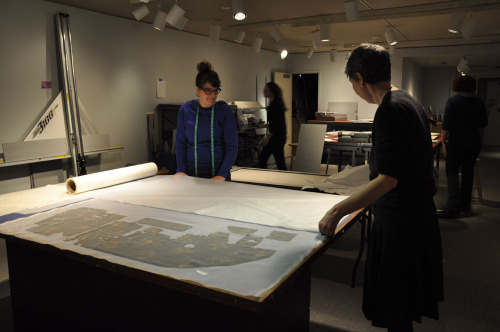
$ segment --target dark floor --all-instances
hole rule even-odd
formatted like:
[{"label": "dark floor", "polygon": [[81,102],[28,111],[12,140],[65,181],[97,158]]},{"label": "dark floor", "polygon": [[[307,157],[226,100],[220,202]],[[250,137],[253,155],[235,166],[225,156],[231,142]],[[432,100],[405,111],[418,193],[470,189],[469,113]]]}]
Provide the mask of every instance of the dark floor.
[{"label": "dark floor", "polygon": [[[497,172],[500,168],[500,149],[488,149],[484,148],[480,156],[479,173],[482,181],[483,201],[479,203],[476,190],[471,215],[457,220],[440,220],[444,257],[444,271],[445,301],[440,304],[440,320],[424,319],[421,324],[415,323],[415,331],[500,331],[500,177]],[[351,272],[359,247],[360,226],[355,225],[345,234],[323,255],[314,263],[312,282],[310,332],[335,331],[377,331],[381,330],[370,325],[361,312],[362,292],[363,260],[358,271],[356,287],[351,289]],[[13,332],[8,281],[0,282],[0,332]],[[443,207],[446,199],[446,180],[444,170],[445,164],[442,159],[438,182],[439,189],[435,199],[437,207]],[[0,265],[5,264],[5,251],[3,241],[0,245]]]},{"label": "dark floor", "polygon": [[[440,320],[424,319],[421,324],[414,323],[414,331],[500,331],[500,171],[500,149],[490,149],[484,148],[480,155],[479,172],[482,185],[483,201],[480,203],[475,189],[471,215],[460,219],[441,219],[440,224],[443,244],[445,301],[440,304]],[[362,298],[363,262],[358,270],[356,288],[350,288],[351,271],[359,246],[359,238],[360,226],[352,228],[345,234],[323,255],[315,263],[313,268],[310,332],[333,331],[382,331],[372,326],[364,317],[361,310]],[[441,160],[438,182],[438,194],[434,197],[437,207],[444,207],[447,196],[446,189],[445,162]]]}]

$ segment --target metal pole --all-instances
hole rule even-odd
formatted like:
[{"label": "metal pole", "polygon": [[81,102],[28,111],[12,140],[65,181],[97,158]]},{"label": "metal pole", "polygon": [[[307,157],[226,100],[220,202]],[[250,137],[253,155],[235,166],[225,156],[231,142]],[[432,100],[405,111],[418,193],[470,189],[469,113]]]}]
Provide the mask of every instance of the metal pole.
[{"label": "metal pole", "polygon": [[83,147],[79,112],[73,61],[71,41],[71,36],[69,28],[69,14],[60,13],[56,15],[56,21],[59,56],[60,81],[63,88],[64,98],[63,96],[66,113],[66,122],[70,149],[72,157],[72,162],[74,175],[82,175],[86,174],[86,162]]}]

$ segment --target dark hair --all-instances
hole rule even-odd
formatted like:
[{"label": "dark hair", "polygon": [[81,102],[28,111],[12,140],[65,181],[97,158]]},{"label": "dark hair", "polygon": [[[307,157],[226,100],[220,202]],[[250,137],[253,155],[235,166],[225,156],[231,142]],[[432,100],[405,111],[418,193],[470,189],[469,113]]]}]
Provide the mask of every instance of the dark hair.
[{"label": "dark hair", "polygon": [[204,60],[197,64],[198,75],[197,73],[195,85],[201,89],[205,83],[209,83],[214,87],[220,87],[221,83],[218,75],[212,68],[212,67],[211,63],[205,60]]},{"label": "dark hair", "polygon": [[391,70],[390,55],[384,47],[375,44],[363,43],[354,50],[350,55],[345,68],[345,73],[347,77],[355,81],[359,81],[355,73],[360,73],[366,83],[373,84],[380,82],[391,82]]},{"label": "dark hair", "polygon": [[274,103],[278,103],[281,107],[282,105],[283,110],[287,110],[284,103],[282,90],[276,83],[272,82],[270,82],[266,83],[266,85],[270,90],[274,97],[273,102]]},{"label": "dark hair", "polygon": [[463,92],[474,93],[476,90],[476,81],[472,76],[466,75],[461,75],[456,77],[452,80],[451,87],[454,92]]}]

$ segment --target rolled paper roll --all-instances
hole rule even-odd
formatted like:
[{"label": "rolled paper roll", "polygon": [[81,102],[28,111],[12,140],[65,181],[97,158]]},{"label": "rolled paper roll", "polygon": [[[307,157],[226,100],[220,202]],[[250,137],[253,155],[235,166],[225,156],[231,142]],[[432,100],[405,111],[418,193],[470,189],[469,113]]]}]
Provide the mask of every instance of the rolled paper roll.
[{"label": "rolled paper roll", "polygon": [[157,165],[152,162],[143,164],[110,170],[92,174],[75,177],[67,179],[66,184],[66,189],[69,194],[77,194],[88,191],[98,189],[115,185],[140,179],[156,175],[158,170]]}]

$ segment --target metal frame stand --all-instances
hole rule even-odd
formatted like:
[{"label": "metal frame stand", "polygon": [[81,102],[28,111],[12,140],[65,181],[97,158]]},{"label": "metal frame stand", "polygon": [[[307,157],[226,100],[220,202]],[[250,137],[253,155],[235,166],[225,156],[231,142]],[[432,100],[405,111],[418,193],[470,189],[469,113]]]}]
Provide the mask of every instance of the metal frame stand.
[{"label": "metal frame stand", "polygon": [[65,111],[67,131],[68,135],[68,142],[72,158],[73,171],[75,176],[86,174],[86,159],[84,153],[81,129],[75,76],[74,71],[73,57],[71,39],[71,35],[69,25],[69,14],[60,13],[55,15],[56,35],[58,49],[59,71],[60,83],[63,89],[63,103]]}]

